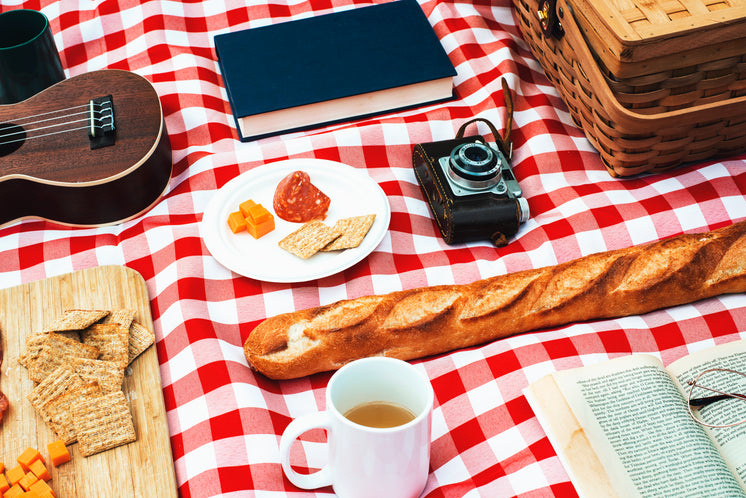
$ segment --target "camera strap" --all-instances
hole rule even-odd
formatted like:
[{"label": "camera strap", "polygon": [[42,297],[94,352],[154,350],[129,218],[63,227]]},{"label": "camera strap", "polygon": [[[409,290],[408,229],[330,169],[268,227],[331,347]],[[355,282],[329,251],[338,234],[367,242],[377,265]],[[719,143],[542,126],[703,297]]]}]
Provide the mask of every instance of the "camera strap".
[{"label": "camera strap", "polygon": [[510,89],[505,79],[503,77],[501,80],[506,108],[506,120],[505,135],[500,135],[495,126],[489,120],[482,118],[475,118],[468,121],[461,126],[457,133],[456,138],[463,138],[467,126],[473,123],[481,121],[487,125],[491,132],[499,149],[508,160],[512,160],[512,151],[511,132],[513,120],[513,104]]}]

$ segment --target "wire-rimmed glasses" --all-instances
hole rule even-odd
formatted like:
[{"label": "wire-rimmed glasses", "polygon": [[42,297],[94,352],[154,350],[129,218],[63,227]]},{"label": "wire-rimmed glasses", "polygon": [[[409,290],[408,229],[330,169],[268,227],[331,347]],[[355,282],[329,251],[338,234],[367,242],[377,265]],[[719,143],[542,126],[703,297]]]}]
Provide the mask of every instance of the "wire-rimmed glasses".
[{"label": "wire-rimmed glasses", "polygon": [[732,427],[746,422],[746,395],[740,393],[746,392],[746,374],[735,370],[724,368],[711,368],[703,371],[693,380],[689,380],[688,410],[691,417],[697,422],[707,427],[718,428]]}]

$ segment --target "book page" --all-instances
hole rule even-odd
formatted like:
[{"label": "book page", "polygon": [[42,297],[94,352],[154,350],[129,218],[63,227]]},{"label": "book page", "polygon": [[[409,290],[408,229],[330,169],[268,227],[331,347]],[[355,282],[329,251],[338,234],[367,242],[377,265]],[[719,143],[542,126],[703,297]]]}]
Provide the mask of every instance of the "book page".
[{"label": "book page", "polygon": [[524,394],[568,474],[578,493],[583,498],[607,497],[614,498],[619,497],[611,483],[606,472],[585,433],[559,389],[553,376],[549,375],[533,383],[524,390]]},{"label": "book page", "polygon": [[[687,382],[696,378],[703,370],[714,367],[731,369],[746,373],[746,341],[742,340],[713,347],[690,355],[669,365],[668,369],[680,384],[683,391],[688,394],[689,388]],[[742,488],[746,482],[746,422],[733,427],[715,428],[708,429],[711,436],[716,442],[725,458],[741,481]],[[733,399],[718,402],[701,411],[716,424],[726,424],[733,421],[746,420],[746,400]],[[739,394],[746,394],[746,377],[735,376],[734,381],[734,389],[740,388]]]},{"label": "book page", "polygon": [[647,355],[630,355],[587,367],[554,373],[558,386],[603,465],[614,488],[620,496],[715,496],[746,497],[744,490],[702,426],[691,419],[686,408],[686,398],[657,358]]}]

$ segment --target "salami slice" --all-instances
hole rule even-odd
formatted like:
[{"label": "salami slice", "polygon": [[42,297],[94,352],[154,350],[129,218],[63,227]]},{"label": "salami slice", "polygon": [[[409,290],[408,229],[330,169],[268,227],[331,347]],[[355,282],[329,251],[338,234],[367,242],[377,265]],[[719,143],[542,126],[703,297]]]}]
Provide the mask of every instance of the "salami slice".
[{"label": "salami slice", "polygon": [[[0,424],[4,416],[9,407],[9,401],[5,394],[0,390]],[[3,360],[3,353],[2,344],[0,344],[0,365]]]},{"label": "salami slice", "polygon": [[5,394],[0,391],[0,424],[9,406],[9,401]]},{"label": "salami slice", "polygon": [[276,214],[285,221],[303,223],[313,220],[324,220],[330,204],[330,198],[311,183],[310,176],[305,171],[295,171],[281,180],[276,188],[273,200],[273,208]]}]

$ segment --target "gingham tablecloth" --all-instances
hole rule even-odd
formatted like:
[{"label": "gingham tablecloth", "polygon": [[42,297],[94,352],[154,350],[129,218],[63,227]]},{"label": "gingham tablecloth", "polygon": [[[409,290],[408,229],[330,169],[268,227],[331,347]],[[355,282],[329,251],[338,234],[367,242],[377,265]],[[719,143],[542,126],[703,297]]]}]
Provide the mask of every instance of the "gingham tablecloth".
[{"label": "gingham tablecloth", "polygon": [[[249,371],[241,346],[255,325],[267,316],[348,298],[428,285],[462,283],[499,274],[554,264],[595,252],[649,242],[680,233],[715,229],[746,217],[746,155],[677,168],[671,172],[623,180],[611,178],[520,37],[509,0],[419,1],[457,70],[456,101],[244,144],[238,140],[214,50],[213,35],[370,4],[365,0],[221,1],[62,0],[58,1],[3,1],[0,9],[33,8],[48,15],[67,76],[105,68],[132,70],[152,82],[161,99],[173,149],[174,171],[165,196],[148,213],[120,225],[95,229],[68,228],[41,221],[20,221],[0,229],[0,284],[2,288],[98,265],[126,265],[144,276],[150,296],[176,476],[181,496],[328,496],[330,487],[311,493],[295,488],[282,474],[278,453],[279,436],[292,418],[323,409],[327,373],[291,381],[275,382]],[[520,335],[412,363],[428,375],[435,389],[431,470],[424,497],[574,496],[575,490],[521,391],[530,383],[553,370],[579,366],[634,352],[653,352],[667,363],[701,347],[746,337],[746,295],[730,295],[638,316],[576,324]],[[339,274],[313,282],[290,284],[265,283],[231,273],[211,256],[201,238],[199,225],[206,205],[218,189],[237,175],[260,165],[289,158],[320,158],[342,162],[366,172],[384,189],[393,210],[388,234],[368,258]],[[532,215],[509,246],[497,249],[484,242],[448,247],[439,236],[412,171],[411,152],[415,143],[453,138],[459,126],[471,117],[484,117],[503,128],[505,111],[499,77],[504,76],[515,95],[514,166]],[[300,467],[319,468],[324,462],[324,434],[309,434],[292,457]]]}]

